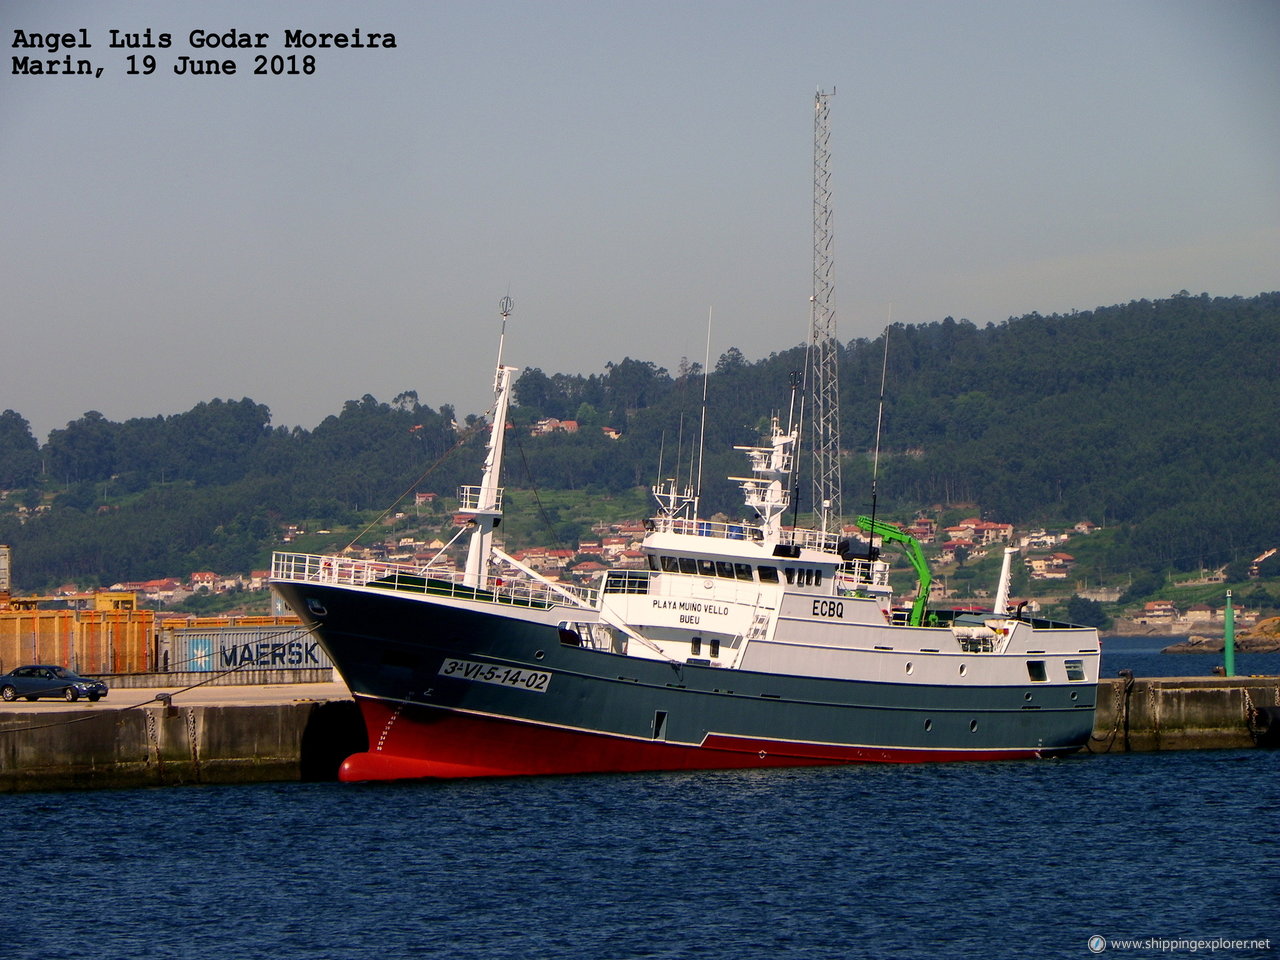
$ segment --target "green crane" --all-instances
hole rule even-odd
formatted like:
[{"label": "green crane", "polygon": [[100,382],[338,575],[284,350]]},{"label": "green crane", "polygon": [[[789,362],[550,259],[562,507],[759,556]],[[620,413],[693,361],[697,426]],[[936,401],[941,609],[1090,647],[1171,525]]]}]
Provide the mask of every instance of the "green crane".
[{"label": "green crane", "polygon": [[909,623],[915,627],[923,624],[932,577],[920,543],[913,537],[893,526],[866,516],[859,516],[856,520],[856,525],[873,536],[878,536],[885,542],[894,542],[902,545],[908,559],[916,573],[918,581],[917,595],[913,603],[909,617]]}]

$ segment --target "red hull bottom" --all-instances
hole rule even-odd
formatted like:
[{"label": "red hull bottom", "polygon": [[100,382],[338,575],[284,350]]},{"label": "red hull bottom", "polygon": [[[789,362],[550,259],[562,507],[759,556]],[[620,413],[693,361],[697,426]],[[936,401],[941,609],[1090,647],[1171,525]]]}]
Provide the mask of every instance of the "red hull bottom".
[{"label": "red hull bottom", "polygon": [[352,781],[500,776],[789,767],[874,762],[903,763],[1031,758],[1070,750],[1043,751],[1029,747],[994,750],[936,750],[802,743],[711,735],[700,745],[675,744],[536,725],[501,718],[437,711],[407,713],[381,701],[357,697],[366,723],[372,749],[348,757],[339,770],[339,780]]}]

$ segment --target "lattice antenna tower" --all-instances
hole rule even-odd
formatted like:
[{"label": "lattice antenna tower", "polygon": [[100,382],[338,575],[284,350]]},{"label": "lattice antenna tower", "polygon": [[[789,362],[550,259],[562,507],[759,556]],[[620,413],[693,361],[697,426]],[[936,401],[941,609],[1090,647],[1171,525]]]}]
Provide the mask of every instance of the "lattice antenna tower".
[{"label": "lattice antenna tower", "polygon": [[830,186],[830,127],[829,100],[835,93],[834,87],[831,93],[817,92],[815,99],[813,225],[813,291],[811,299],[810,377],[813,399],[812,429],[813,433],[813,506],[820,530],[828,532],[839,530],[842,516],[841,491],[839,383],[838,378],[839,348],[834,307],[832,198]]}]

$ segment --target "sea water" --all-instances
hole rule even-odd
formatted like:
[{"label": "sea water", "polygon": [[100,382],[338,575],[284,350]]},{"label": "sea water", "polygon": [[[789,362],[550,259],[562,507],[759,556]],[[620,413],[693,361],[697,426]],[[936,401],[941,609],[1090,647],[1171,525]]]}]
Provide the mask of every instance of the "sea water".
[{"label": "sea water", "polygon": [[[1214,668],[1224,666],[1223,654],[1165,654],[1160,651],[1169,646],[1185,642],[1186,636],[1119,636],[1102,638],[1101,678],[1116,677],[1119,669],[1131,669],[1136,677],[1208,677],[1213,675]],[[1236,653],[1234,663],[1236,676],[1263,675],[1274,676],[1280,674],[1280,653]]]},{"label": "sea water", "polygon": [[373,784],[301,783],[0,795],[2,955],[8,958],[440,958],[450,960],[531,960],[923,958],[1091,957],[1096,950],[1135,958],[1195,953],[1241,958],[1280,957],[1280,753],[1252,750],[1069,757],[1063,760]]}]

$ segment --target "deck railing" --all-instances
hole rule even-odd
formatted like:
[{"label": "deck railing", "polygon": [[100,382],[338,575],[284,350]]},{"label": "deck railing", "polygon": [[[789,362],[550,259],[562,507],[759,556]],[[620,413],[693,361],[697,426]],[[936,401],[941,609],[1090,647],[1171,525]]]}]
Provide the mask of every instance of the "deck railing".
[{"label": "deck railing", "polygon": [[[271,580],[331,585],[372,586],[399,591],[527,606],[546,607],[569,604],[569,600],[547,583],[521,574],[492,578],[485,588],[476,588],[464,584],[460,574],[435,573],[424,567],[333,556],[277,552],[273,555]],[[583,604],[594,608],[598,591],[569,584],[556,584],[558,588],[577,597]]]},{"label": "deck railing", "polygon": [[[764,529],[758,524],[739,522],[728,522],[665,516],[658,516],[648,522],[649,527],[655,531],[733,540],[748,540],[761,541],[765,539]],[[780,543],[830,552],[836,552],[841,537],[837,534],[802,528],[782,528],[778,539]]]},{"label": "deck railing", "polygon": [[500,487],[494,488],[490,494],[492,501],[491,505],[485,503],[484,488],[476,485],[464,485],[459,487],[459,493],[460,511],[465,512],[477,512],[483,510],[491,510],[502,511],[504,488]]}]

